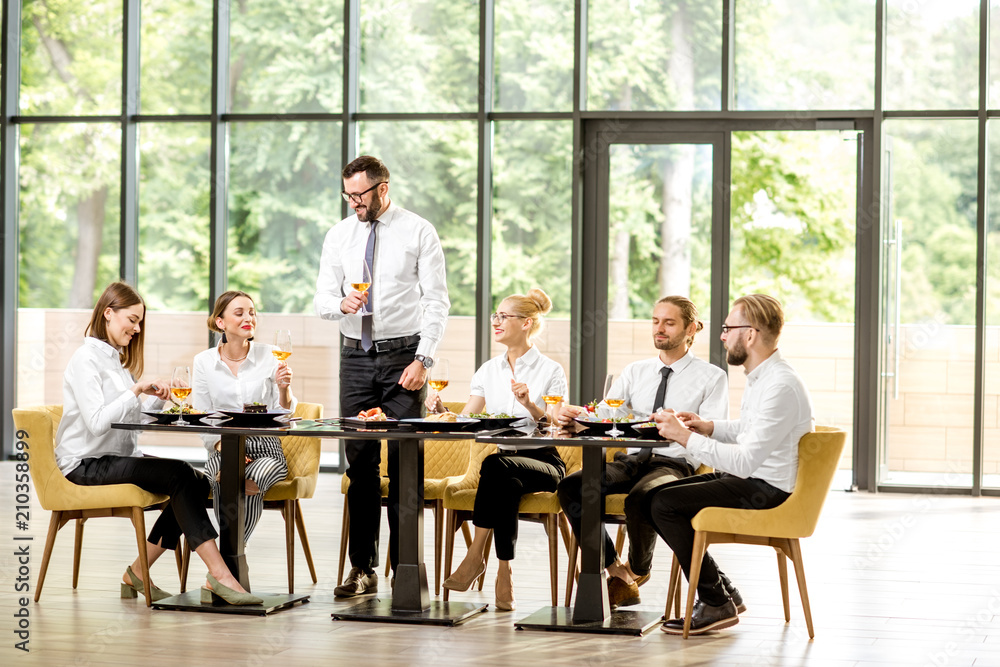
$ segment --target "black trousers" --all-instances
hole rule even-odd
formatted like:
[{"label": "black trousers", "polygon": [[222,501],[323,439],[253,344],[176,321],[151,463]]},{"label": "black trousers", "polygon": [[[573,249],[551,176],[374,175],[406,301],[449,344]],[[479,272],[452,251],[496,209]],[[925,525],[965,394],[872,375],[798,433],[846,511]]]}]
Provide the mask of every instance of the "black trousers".
[{"label": "black trousers", "polygon": [[545,447],[540,449],[521,450],[516,452],[501,451],[486,457],[481,466],[479,484],[474,504],[473,523],[478,527],[493,529],[495,549],[498,560],[513,561],[518,530],[518,508],[522,495],[542,491],[554,492],[565,474],[566,466],[555,447]]},{"label": "black trousers", "polygon": [[[612,462],[606,463],[602,487],[605,494],[615,494],[626,493],[625,508],[626,529],[629,538],[628,561],[631,570],[638,575],[645,575],[650,571],[657,538],[657,534],[643,511],[647,496],[664,485],[692,474],[693,470],[689,463],[681,459],[654,454],[648,461],[643,462],[638,455],[618,453]],[[560,503],[579,542],[581,526],[581,499],[582,471],[578,471],[564,478],[557,489]],[[605,566],[612,564],[618,557],[614,542],[605,529],[604,540]]]},{"label": "black trousers", "polygon": [[[381,353],[345,347],[341,350],[340,383],[341,412],[345,416],[353,416],[362,410],[381,407],[387,416],[398,419],[420,416],[425,389],[413,391],[404,389],[397,383],[403,371],[414,359],[417,343],[409,346]],[[350,520],[349,543],[349,557],[352,565],[371,574],[379,564],[379,548],[381,513],[380,441],[346,440],[345,445],[348,468],[346,473],[351,481],[347,495]],[[388,473],[390,478],[388,495],[389,545],[390,560],[394,565],[398,562],[399,474],[399,442],[391,439],[388,443]]]},{"label": "black trousers", "polygon": [[127,457],[112,455],[85,459],[65,477],[74,484],[90,486],[126,483],[135,485],[149,492],[169,495],[170,501],[162,511],[149,533],[148,541],[168,549],[176,549],[181,534],[185,535],[193,550],[209,540],[215,539],[218,535],[209,518],[206,508],[210,485],[206,477],[187,463],[179,460],[153,457]]},{"label": "black trousers", "polygon": [[[661,488],[647,500],[650,522],[674,552],[686,577],[690,582],[690,567],[695,532],[690,520],[704,507],[723,507],[747,509],[768,509],[779,505],[791,495],[762,480],[754,478],[743,479],[723,472],[714,472],[684,479]],[[729,597],[722,583],[721,573],[713,558],[706,552],[702,562],[697,588],[699,598],[706,604],[717,606],[725,603]]]}]

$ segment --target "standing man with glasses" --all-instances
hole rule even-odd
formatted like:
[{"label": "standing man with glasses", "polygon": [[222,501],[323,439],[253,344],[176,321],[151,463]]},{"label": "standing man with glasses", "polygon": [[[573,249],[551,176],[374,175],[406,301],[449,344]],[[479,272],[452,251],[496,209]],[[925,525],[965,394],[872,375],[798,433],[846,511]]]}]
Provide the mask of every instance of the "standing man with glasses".
[{"label": "standing man with glasses", "polygon": [[[420,417],[426,376],[444,332],[450,305],[446,283],[444,254],[435,228],[425,219],[392,203],[389,197],[389,169],[376,157],[360,156],[342,170],[343,196],[355,213],[330,229],[324,242],[314,304],[320,318],[338,321],[343,339],[340,369],[340,402],[343,416],[380,406],[389,418]],[[348,440],[345,445],[350,483],[347,498],[350,519],[349,554],[352,567],[345,581],[334,590],[337,597],[349,597],[378,591],[378,549],[381,515],[380,442]],[[388,441],[389,498],[389,556],[394,568],[398,560],[399,491],[398,487],[399,441]],[[371,285],[364,289],[363,264],[369,266]]]},{"label": "standing man with glasses", "polygon": [[[717,471],[684,479],[660,488],[647,504],[650,521],[674,552],[686,577],[689,577],[695,531],[690,520],[704,507],[766,509],[778,506],[788,498],[794,488],[798,463],[798,443],[803,434],[813,431],[813,411],[810,396],[801,378],[776,348],[785,318],[779,301],[767,295],[753,294],[737,299],[721,330],[729,365],[743,365],[747,378],[738,420],[710,420],[690,412],[661,412],[655,417],[661,435],[684,446],[689,452]],[[706,551],[697,583],[698,600],[692,612],[690,634],[695,635],[736,625],[743,605],[738,591],[719,569],[712,557]],[[683,634],[684,619],[671,619],[661,627],[668,634]]]},{"label": "standing man with glasses", "polygon": [[[634,362],[625,367],[611,391],[611,395],[622,398],[633,412],[645,416],[664,408],[693,411],[715,418],[727,418],[729,409],[728,376],[722,369],[696,357],[690,350],[697,332],[703,328],[695,304],[684,296],[665,296],[655,304],[652,315],[652,340],[658,353],[655,357]],[[641,507],[656,489],[677,479],[692,475],[701,463],[678,444],[664,443],[662,447],[617,454],[615,460],[606,464],[603,485],[605,494],[628,493],[624,505],[626,526],[629,539],[628,562],[621,563],[612,538],[604,531],[605,564],[608,574],[609,603],[613,607],[640,604],[639,586],[649,580],[657,536]],[[581,526],[582,472],[578,471],[564,478],[558,488],[558,498],[579,541]],[[564,426],[582,412],[582,408],[566,405],[557,412],[556,421]]]}]

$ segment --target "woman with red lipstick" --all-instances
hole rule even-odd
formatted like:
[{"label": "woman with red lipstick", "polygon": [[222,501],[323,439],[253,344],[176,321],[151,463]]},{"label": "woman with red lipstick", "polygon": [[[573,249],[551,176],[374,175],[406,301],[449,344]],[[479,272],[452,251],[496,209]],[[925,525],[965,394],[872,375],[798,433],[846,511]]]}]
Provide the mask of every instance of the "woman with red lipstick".
[{"label": "woman with red lipstick", "polygon": [[[464,560],[443,585],[450,590],[465,591],[485,571],[485,550],[489,530],[493,529],[499,568],[496,583],[496,609],[506,611],[515,610],[510,562],[514,557],[518,525],[518,509],[521,495],[543,491],[554,491],[566,472],[565,465],[554,446],[521,447],[515,450],[502,447],[483,461],[474,509],[475,536]],[[567,388],[565,372],[559,364],[541,354],[530,340],[542,329],[542,316],[551,310],[551,299],[537,287],[524,295],[511,295],[504,299],[491,317],[495,341],[507,347],[505,352],[485,363],[475,374],[471,383],[471,395],[462,413],[505,413],[537,422],[545,413],[543,395],[565,395]],[[434,412],[444,411],[439,396],[435,394],[427,399],[427,407]]]},{"label": "woman with red lipstick", "polygon": [[[230,290],[219,296],[207,324],[211,331],[223,334],[219,344],[195,356],[192,374],[192,406],[207,412],[220,410],[243,411],[245,405],[263,403],[269,412],[284,409],[294,411],[297,401],[291,390],[292,371],[285,362],[279,362],[272,354],[273,346],[255,343],[253,339],[257,322],[255,306],[251,297],[242,291]],[[247,541],[263,511],[263,496],[270,487],[287,476],[287,464],[278,437],[247,437],[245,536]],[[216,516],[219,517],[219,487],[216,478],[221,465],[220,437],[205,435],[203,439],[210,454],[205,470],[212,484]]]},{"label": "woman with red lipstick", "polygon": [[[149,567],[168,549],[176,549],[181,533],[208,568],[207,583],[202,589],[203,602],[217,596],[233,605],[260,604],[263,600],[246,592],[228,569],[214,540],[218,536],[203,505],[209,487],[203,475],[183,461],[145,456],[138,448],[138,432],[111,429],[112,422],[139,421],[142,408],[158,408],[169,395],[169,382],[140,379],[143,371],[144,326],[145,304],[139,295],[130,285],[120,282],[109,285],[96,304],[82,345],[72,356],[64,375],[64,410],[57,434],[55,454],[59,468],[70,482],[83,486],[131,483],[152,493],[167,494],[171,498],[150,531],[146,546]],[[120,587],[122,598],[133,598],[145,592],[138,558],[124,573]],[[171,596],[150,582],[151,599],[155,601]]]}]

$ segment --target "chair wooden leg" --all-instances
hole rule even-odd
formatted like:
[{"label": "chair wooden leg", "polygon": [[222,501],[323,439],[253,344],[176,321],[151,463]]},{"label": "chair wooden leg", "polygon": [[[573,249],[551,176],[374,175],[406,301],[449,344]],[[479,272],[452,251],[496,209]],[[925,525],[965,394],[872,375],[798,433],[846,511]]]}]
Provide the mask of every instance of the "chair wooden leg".
[{"label": "chair wooden leg", "polygon": [[558,513],[559,526],[562,536],[564,545],[568,556],[571,554],[573,545],[575,545],[575,539],[567,518],[564,512]]},{"label": "chair wooden leg", "polygon": [[191,550],[190,545],[186,537],[182,536],[181,539],[181,544],[178,545],[178,551],[182,551],[180,581],[180,589],[181,593],[186,592],[186,584],[189,572],[191,556]]},{"label": "chair wooden leg", "polygon": [[781,548],[775,547],[780,585],[781,589],[785,621],[786,623],[790,622],[790,608],[787,565],[785,555]]},{"label": "chair wooden leg", "polygon": [[471,545],[472,541],[472,537],[469,526],[467,521],[461,521],[461,527],[467,548]]},{"label": "chair wooden leg", "polygon": [[572,601],[572,596],[577,574],[577,567],[579,548],[574,537],[571,535],[572,546],[568,558],[567,579],[566,583],[565,606],[570,608]]},{"label": "chair wooden leg", "polygon": [[808,634],[810,639],[814,639],[814,630],[810,607],[804,570],[804,565],[799,540],[796,538],[788,540],[788,547],[791,554],[791,559],[795,569],[797,582],[803,607],[804,614],[806,621]]},{"label": "chair wooden leg", "polygon": [[432,507],[432,511],[434,520],[435,538],[434,551],[435,595],[440,595],[441,589],[441,554],[444,530],[444,514],[443,499],[435,499]]},{"label": "chair wooden leg", "polygon": [[676,601],[679,608],[679,591],[680,583],[678,579],[678,574],[680,569],[678,560],[674,554],[672,561],[664,619],[668,620],[679,617],[679,609],[675,612],[677,616],[671,615],[671,607]]},{"label": "chair wooden leg", "polygon": [[296,499],[294,501],[295,521],[299,536],[299,540],[302,546],[313,584],[318,583],[318,580],[304,523],[300,500]]},{"label": "chair wooden leg", "polygon": [[616,537],[615,548],[620,558],[623,554],[623,551],[625,543],[626,533],[626,528],[624,524],[619,524],[619,525]]},{"label": "chair wooden leg", "polygon": [[344,501],[340,549],[338,573],[337,580],[338,585],[344,581],[344,570],[348,547],[349,532],[350,524],[350,518],[346,495]]},{"label": "chair wooden leg", "polygon": [[[178,545],[178,549],[174,549],[174,556],[179,578],[180,578],[182,572],[183,564],[183,557],[181,549],[181,545],[179,541]],[[181,539],[183,540],[183,535]]]},{"label": "chair wooden leg", "polygon": [[77,518],[75,524],[75,531],[74,554],[73,567],[72,588],[76,589],[78,585],[79,570],[82,550],[82,544],[84,528],[84,523],[86,519],[82,518]]},{"label": "chair wooden leg", "polygon": [[[493,530],[490,529],[487,536],[484,554],[484,564],[488,566],[488,561],[492,546],[493,536]],[[479,579],[478,588],[479,592],[483,590],[486,574],[485,568],[483,573]]]},{"label": "chair wooden leg", "polygon": [[282,516],[284,520],[287,570],[288,580],[288,590],[289,594],[294,593],[294,554],[295,532],[295,518],[294,501],[289,499],[284,501],[282,509]]},{"label": "chair wooden leg", "polygon": [[[445,535],[444,560],[444,578],[447,579],[452,574],[452,561],[454,545],[454,538],[455,534],[459,528],[457,514],[456,510],[447,510],[446,515],[447,530]],[[443,589],[443,600],[448,602],[450,590],[447,589]],[[462,526],[466,527],[463,521]]]},{"label": "chair wooden leg", "polygon": [[678,561],[676,576],[675,574],[676,588],[674,598],[675,617],[678,618],[681,616],[681,600],[682,602],[681,586],[683,582],[683,574]]},{"label": "chair wooden leg", "polygon": [[543,525],[548,536],[550,575],[550,582],[552,601],[552,607],[558,607],[558,537],[557,531],[558,522],[556,514],[544,514]]},{"label": "chair wooden leg", "polygon": [[56,536],[61,525],[62,511],[52,511],[51,514],[49,528],[44,549],[39,575],[34,598],[35,603],[39,601]]},{"label": "chair wooden leg", "polygon": [[683,638],[687,640],[690,630],[694,602],[697,586],[697,582],[699,581],[701,565],[707,548],[707,536],[704,532],[696,531],[692,551],[692,559],[689,576],[687,601],[684,619]]},{"label": "chair wooden leg", "polygon": [[132,522],[135,528],[139,556],[140,566],[142,572],[143,586],[146,604],[147,607],[151,607],[151,598],[149,566],[146,545],[146,537],[144,521],[144,512],[142,507],[132,507]]}]

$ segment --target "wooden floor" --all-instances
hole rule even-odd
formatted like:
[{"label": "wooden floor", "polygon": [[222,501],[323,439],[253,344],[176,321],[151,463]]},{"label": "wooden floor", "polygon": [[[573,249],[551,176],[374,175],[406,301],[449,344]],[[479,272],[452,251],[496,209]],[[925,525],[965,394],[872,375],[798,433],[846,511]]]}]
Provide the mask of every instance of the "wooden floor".
[{"label": "wooden floor", "polygon": [[[817,534],[802,542],[817,638],[809,642],[793,578],[792,623],[784,624],[773,551],[758,547],[727,545],[712,548],[717,559],[741,590],[749,609],[736,628],[688,641],[654,630],[641,639],[513,630],[513,620],[549,603],[544,537],[540,525],[522,524],[514,582],[519,608],[514,614],[492,612],[493,565],[484,592],[455,595],[453,599],[490,602],[492,610],[458,627],[444,628],[331,621],[331,612],[347,604],[333,600],[343,502],[338,475],[322,474],[316,498],[304,502],[304,513],[321,580],[312,586],[300,552],[297,561],[297,592],[312,592],[312,603],[265,618],[151,611],[139,600],[120,600],[118,580],[135,555],[134,534],[127,520],[105,519],[87,523],[79,588],[71,589],[72,526],[60,533],[40,603],[29,603],[30,654],[14,649],[19,594],[14,592],[18,564],[13,554],[17,545],[31,544],[30,566],[33,595],[49,517],[33,499],[29,531],[16,530],[14,511],[14,463],[0,463],[0,581],[0,665],[275,665],[351,664],[360,665],[604,665],[1000,665],[1000,499],[831,492]],[[280,515],[267,511],[247,550],[255,589],[281,592],[286,581]],[[670,552],[660,543],[651,580],[641,591],[647,609],[662,610]],[[168,591],[178,590],[173,560],[165,556],[153,569],[155,581]],[[425,515],[426,560],[433,562],[431,517]],[[198,586],[203,569],[192,564],[192,584]],[[13,537],[34,536],[32,542],[16,542]],[[562,590],[566,559],[560,556]]]}]

